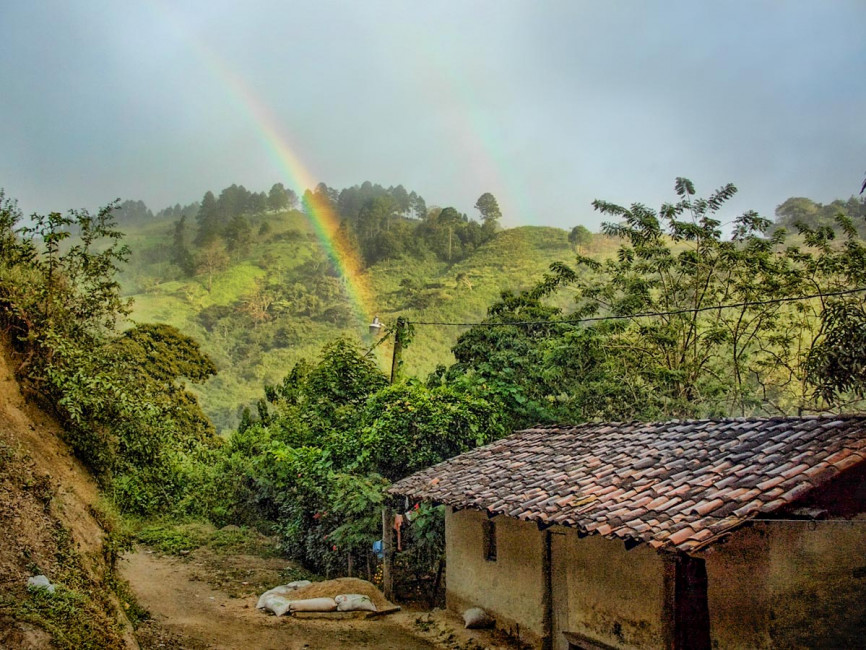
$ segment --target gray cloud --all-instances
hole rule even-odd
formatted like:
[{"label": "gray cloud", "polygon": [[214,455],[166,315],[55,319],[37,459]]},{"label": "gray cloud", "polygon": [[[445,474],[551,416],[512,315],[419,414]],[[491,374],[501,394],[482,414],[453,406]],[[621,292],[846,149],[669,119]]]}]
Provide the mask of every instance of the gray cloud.
[{"label": "gray cloud", "polygon": [[855,193],[865,168],[866,89],[864,85],[866,6],[858,2],[766,2],[443,2],[425,6],[405,2],[319,3],[293,7],[281,2],[197,2],[129,5],[106,2],[5,3],[0,9],[0,183],[28,212],[99,205],[115,197],[141,198],[155,209],[239,182],[256,191],[284,178],[248,106],[223,76],[230,69],[275,119],[314,178],[341,187],[366,180],[415,188],[432,204],[453,205],[468,213],[482,191],[497,194],[509,223],[598,226],[589,204],[593,198],[655,204],[671,198],[673,177],[688,174],[704,192],[731,180],[741,188],[736,209],[756,208],[767,214],[789,195],[807,195],[823,202]]}]

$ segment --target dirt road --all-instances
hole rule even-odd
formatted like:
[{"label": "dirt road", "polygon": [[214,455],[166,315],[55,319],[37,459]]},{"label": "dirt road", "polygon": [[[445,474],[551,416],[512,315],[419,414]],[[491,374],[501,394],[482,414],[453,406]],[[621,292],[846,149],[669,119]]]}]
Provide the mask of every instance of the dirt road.
[{"label": "dirt road", "polygon": [[271,616],[255,609],[257,596],[230,597],[226,590],[215,588],[201,580],[201,569],[195,564],[174,557],[161,556],[139,549],[134,553],[127,555],[121,565],[122,574],[129,582],[140,604],[150,612],[153,620],[139,628],[138,634],[143,650],[161,648],[266,650],[380,648],[387,650],[428,650],[439,647],[417,635],[412,628],[413,614],[403,612],[373,619],[329,620]]}]

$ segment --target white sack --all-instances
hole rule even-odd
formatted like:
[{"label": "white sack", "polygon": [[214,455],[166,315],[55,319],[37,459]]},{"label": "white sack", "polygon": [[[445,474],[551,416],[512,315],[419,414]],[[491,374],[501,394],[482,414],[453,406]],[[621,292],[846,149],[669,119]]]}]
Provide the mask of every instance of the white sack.
[{"label": "white sack", "polygon": [[290,612],[331,612],[337,610],[337,605],[334,599],[326,597],[301,600],[290,601]]},{"label": "white sack", "polygon": [[37,576],[28,578],[27,583],[29,589],[44,589],[53,594],[55,591],[55,587],[45,575],[38,575]]},{"label": "white sack", "polygon": [[356,611],[378,611],[375,605],[368,596],[360,594],[345,594],[336,596],[334,600],[337,604],[337,611],[343,612]]},{"label": "white sack", "polygon": [[265,594],[260,600],[260,604],[264,598],[264,602],[260,608],[273,612],[277,616],[282,616],[289,612],[292,602],[287,598],[283,596],[274,594],[269,595]]},{"label": "white sack", "polygon": [[276,595],[281,596],[286,596],[290,595],[295,591],[301,588],[306,587],[313,583],[308,580],[299,580],[283,585],[275,587],[263,593],[259,599],[256,608],[261,609],[265,608],[264,604],[267,597]]},{"label": "white sack", "polygon": [[465,628],[470,629],[488,628],[494,624],[494,620],[482,608],[477,607],[466,610],[463,614],[463,618],[465,623]]}]

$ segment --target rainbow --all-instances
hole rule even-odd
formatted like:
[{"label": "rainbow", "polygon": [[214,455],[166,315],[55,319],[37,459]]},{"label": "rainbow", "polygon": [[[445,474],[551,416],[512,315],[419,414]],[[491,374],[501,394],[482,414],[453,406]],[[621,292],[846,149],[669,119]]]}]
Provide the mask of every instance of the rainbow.
[{"label": "rainbow", "polygon": [[[312,192],[304,203],[307,215],[323,250],[341,277],[354,312],[361,325],[367,326],[374,316],[373,297],[368,274],[364,273],[362,261],[357,250],[348,239],[344,230],[340,229],[340,220],[328,199]],[[263,143],[286,177],[287,184],[296,188],[300,197],[306,188],[313,189],[318,183],[289,145],[289,138],[281,129],[277,119],[242,80],[224,66],[218,69],[222,79],[232,91],[233,96],[249,115],[258,132]]]},{"label": "rainbow", "polygon": [[[317,182],[290,144],[290,139],[277,118],[241,77],[235,73],[224,59],[184,25],[167,3],[155,0],[151,4],[178,29],[186,43],[198,54],[198,58],[228,91],[229,96],[247,116],[257,132],[262,143],[285,177],[286,184],[296,190],[300,198],[306,189],[314,190]],[[365,329],[375,314],[373,295],[368,276],[363,270],[363,264],[358,252],[340,228],[340,221],[329,200],[314,194],[305,203],[305,211],[321,247],[340,276],[355,317]]]}]

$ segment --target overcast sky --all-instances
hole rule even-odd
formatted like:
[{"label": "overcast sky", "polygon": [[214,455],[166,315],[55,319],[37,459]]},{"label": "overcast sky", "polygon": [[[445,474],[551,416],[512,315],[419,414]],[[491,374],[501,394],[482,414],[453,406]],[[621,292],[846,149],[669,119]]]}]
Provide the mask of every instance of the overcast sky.
[{"label": "overcast sky", "polygon": [[593,198],[653,205],[672,199],[675,176],[690,176],[702,195],[729,181],[740,188],[733,210],[757,209],[768,216],[788,196],[806,196],[822,202],[857,193],[866,168],[866,6],[862,0],[746,2],[561,1],[312,2],[256,1],[149,2],[8,0],[0,2],[0,184],[28,212],[99,206],[116,197],[143,200],[154,210],[238,183],[256,192],[279,182],[303,191],[274,154],[271,128],[275,128],[312,178],[338,188],[369,181],[416,190],[430,203],[470,213],[479,194],[490,191],[498,198],[507,224],[587,225],[596,230],[600,220],[589,205]]}]

